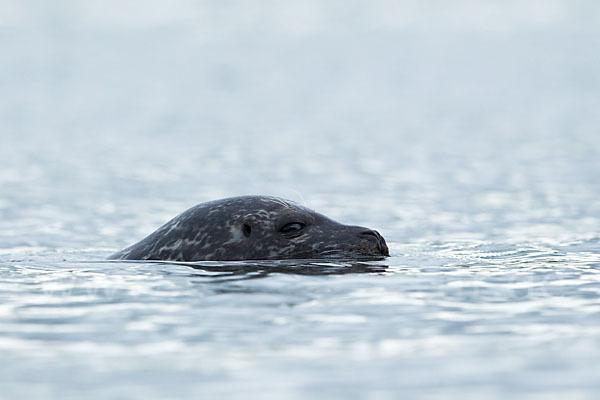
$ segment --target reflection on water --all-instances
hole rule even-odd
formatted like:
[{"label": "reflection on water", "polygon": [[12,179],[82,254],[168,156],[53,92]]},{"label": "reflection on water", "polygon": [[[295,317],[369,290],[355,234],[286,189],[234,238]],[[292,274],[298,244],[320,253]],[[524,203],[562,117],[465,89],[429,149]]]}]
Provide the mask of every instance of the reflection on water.
[{"label": "reflection on water", "polygon": [[263,278],[275,273],[301,275],[323,275],[359,273],[377,273],[386,272],[387,266],[385,265],[375,264],[353,260],[346,261],[333,259],[329,262],[321,260],[309,261],[311,260],[286,260],[272,261],[225,263],[206,264],[201,262],[191,263],[180,263],[203,272],[194,273],[190,276],[217,278],[225,278],[248,279]]},{"label": "reflection on water", "polygon": [[[28,261],[1,264],[0,351],[3,357],[2,382],[9,396],[70,393],[76,396],[96,386],[96,397],[127,396],[139,397],[150,386],[154,396],[231,395],[243,388],[272,398],[292,393],[304,396],[323,395],[323,391],[351,397],[357,391],[369,396],[379,392],[390,398],[399,390],[408,395],[454,395],[454,390],[500,397],[508,393],[591,393],[598,390],[595,368],[598,355],[600,301],[600,241],[596,239],[558,246],[465,241],[410,244],[391,243],[393,257],[371,261],[326,261],[202,262],[194,263],[93,261],[109,255],[111,251],[70,254],[91,261],[64,261],[48,252]],[[22,390],[20,370],[37,377],[35,386]],[[57,384],[68,377],[77,377],[68,384]]]}]

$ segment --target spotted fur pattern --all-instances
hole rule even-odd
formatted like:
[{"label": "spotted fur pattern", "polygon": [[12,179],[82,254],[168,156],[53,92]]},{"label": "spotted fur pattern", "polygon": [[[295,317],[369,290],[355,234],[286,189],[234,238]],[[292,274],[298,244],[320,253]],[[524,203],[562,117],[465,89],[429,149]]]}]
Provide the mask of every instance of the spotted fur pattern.
[{"label": "spotted fur pattern", "polygon": [[[189,209],[173,219],[139,242],[113,255],[109,259],[189,261],[222,260],[308,259],[383,256],[389,256],[389,251],[384,239],[375,231],[363,227],[343,225],[296,203],[275,197],[261,196],[241,196],[202,203]],[[300,224],[293,227],[303,226],[300,230],[292,232],[282,232],[282,228],[290,224]]]}]

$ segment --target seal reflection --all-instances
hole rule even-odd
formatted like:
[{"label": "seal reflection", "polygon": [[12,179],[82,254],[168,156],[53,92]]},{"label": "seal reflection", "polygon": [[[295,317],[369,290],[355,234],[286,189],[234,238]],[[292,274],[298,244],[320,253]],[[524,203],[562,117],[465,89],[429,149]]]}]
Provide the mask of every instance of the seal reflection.
[{"label": "seal reflection", "polygon": [[302,260],[294,261],[290,260],[276,261],[244,262],[229,262],[214,264],[209,264],[200,262],[190,263],[184,263],[178,262],[177,265],[185,265],[197,271],[188,276],[193,277],[213,278],[219,281],[245,280],[250,279],[265,278],[272,274],[307,275],[317,276],[374,273],[386,273],[388,265],[377,263],[383,258],[373,258],[358,261],[354,260],[325,262],[321,260]]}]

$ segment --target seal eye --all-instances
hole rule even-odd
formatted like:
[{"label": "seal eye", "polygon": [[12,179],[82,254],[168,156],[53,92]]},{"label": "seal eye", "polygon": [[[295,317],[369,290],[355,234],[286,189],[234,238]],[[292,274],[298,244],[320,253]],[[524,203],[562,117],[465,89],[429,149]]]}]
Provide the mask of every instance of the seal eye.
[{"label": "seal eye", "polygon": [[251,226],[249,224],[245,223],[244,225],[243,223],[242,229],[244,236],[249,237],[251,234]]},{"label": "seal eye", "polygon": [[280,230],[281,233],[288,233],[286,234],[292,233],[296,233],[300,231],[305,228],[306,225],[300,222],[292,222],[294,223],[289,223],[283,226]]}]

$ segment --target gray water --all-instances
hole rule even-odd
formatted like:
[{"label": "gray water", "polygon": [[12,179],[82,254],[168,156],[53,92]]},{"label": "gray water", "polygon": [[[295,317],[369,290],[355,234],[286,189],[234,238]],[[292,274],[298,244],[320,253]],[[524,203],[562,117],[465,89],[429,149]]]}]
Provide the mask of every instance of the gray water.
[{"label": "gray water", "polygon": [[[178,398],[542,398],[596,399],[600,394],[600,56],[599,6],[593,1],[505,2],[257,2],[169,2],[65,2],[0,2],[0,399],[55,398],[121,399]],[[377,228],[387,240],[392,256],[382,261],[353,262],[175,263],[107,262],[106,256],[144,237],[167,220],[196,203],[239,194],[272,194],[300,202],[341,222]]]}]

